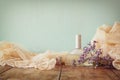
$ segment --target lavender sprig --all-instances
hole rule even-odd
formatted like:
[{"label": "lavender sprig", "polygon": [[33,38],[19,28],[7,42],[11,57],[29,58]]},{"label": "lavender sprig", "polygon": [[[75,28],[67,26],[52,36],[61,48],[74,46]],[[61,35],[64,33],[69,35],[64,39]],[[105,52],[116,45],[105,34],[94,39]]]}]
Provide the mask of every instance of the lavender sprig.
[{"label": "lavender sprig", "polygon": [[[102,49],[96,49],[96,45],[97,41],[93,41],[93,42],[88,44],[88,45],[83,48],[83,54],[79,56],[81,57],[78,59],[78,63],[81,64],[85,63],[84,62],[88,61],[88,63],[92,64],[96,67],[95,68],[98,66],[105,66],[106,68],[106,66],[110,68],[112,67],[112,63],[113,59],[108,55],[104,57],[100,57],[101,54],[102,56]],[[89,58],[88,56],[89,54]]]}]

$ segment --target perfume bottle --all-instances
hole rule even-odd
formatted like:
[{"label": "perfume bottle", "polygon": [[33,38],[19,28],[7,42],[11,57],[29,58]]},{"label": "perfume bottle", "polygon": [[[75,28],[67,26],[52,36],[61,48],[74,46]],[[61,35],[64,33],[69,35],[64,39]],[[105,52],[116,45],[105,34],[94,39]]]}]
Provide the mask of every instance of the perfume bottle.
[{"label": "perfume bottle", "polygon": [[81,34],[77,34],[75,37],[75,49],[74,49],[69,53],[72,54],[76,54],[81,55],[83,52],[81,48]]}]

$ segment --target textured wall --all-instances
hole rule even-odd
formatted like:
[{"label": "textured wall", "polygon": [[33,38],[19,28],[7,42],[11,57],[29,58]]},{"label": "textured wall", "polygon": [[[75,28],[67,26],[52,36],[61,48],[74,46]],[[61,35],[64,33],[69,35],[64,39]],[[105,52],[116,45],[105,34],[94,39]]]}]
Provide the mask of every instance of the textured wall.
[{"label": "textured wall", "polygon": [[120,0],[0,0],[0,38],[1,42],[3,40],[15,42],[19,43],[25,46],[29,50],[38,52],[38,51],[42,52],[49,49],[51,50],[60,51],[69,51],[73,49],[75,44],[74,42],[74,38],[76,34],[82,34],[82,46],[83,46],[89,42],[92,38],[95,32],[97,27],[101,26],[103,24],[112,24],[116,21],[120,21]]}]

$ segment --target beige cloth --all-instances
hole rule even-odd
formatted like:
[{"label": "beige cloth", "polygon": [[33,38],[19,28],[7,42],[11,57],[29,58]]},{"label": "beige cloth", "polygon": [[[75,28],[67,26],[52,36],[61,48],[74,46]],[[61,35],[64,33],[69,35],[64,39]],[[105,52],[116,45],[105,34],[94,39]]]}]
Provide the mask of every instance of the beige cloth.
[{"label": "beige cloth", "polygon": [[78,60],[79,56],[80,55],[75,54],[77,55],[73,54],[69,54],[68,52],[60,52],[46,51],[45,53],[41,53],[37,54],[36,52],[36,54],[28,51],[21,47],[13,43],[7,42],[0,42],[0,65],[3,66],[8,65],[13,67],[24,68],[37,68],[41,70],[49,70],[55,67],[56,62],[56,58],[62,57],[62,61],[65,62],[66,65],[70,65],[72,64],[72,60]]},{"label": "beige cloth", "polygon": [[13,67],[24,68],[37,68],[41,70],[47,70],[51,69],[55,67],[56,61],[54,58],[51,59],[46,56],[46,54],[34,54],[28,51],[17,45],[13,43],[7,42],[0,42],[0,65],[3,66],[8,65]]},{"label": "beige cloth", "polygon": [[116,22],[115,22],[113,26],[104,25],[98,28],[94,37],[92,40],[94,40],[98,42],[96,45],[96,48],[101,48],[103,51],[103,55],[102,56],[110,55],[113,59],[116,59],[113,61],[113,65],[116,69],[120,69],[120,61],[119,63],[120,59],[119,61],[120,57],[120,23]]}]

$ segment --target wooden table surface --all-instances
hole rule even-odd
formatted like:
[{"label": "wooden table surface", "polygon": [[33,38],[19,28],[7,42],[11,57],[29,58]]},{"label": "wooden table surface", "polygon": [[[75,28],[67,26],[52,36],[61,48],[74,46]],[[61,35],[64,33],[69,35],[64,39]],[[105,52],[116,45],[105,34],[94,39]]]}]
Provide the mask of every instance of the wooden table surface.
[{"label": "wooden table surface", "polygon": [[[120,80],[120,71],[113,69],[97,68],[96,69],[92,67],[77,67],[65,66],[62,68],[62,72],[60,80]],[[32,69],[28,69],[12,68],[8,66],[4,67],[1,67],[0,65],[0,80],[58,80],[58,77],[60,69],[61,68],[57,67],[52,70],[48,70],[40,71],[41,70],[30,68]]]}]

